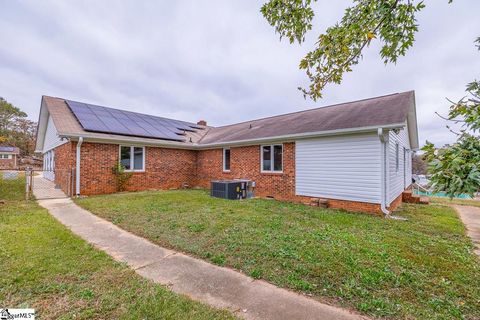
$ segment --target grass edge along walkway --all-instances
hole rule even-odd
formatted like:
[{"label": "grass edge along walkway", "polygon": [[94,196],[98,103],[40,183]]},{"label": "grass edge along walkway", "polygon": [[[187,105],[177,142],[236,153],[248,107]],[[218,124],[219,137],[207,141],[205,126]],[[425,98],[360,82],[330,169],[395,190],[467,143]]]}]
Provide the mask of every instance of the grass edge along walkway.
[{"label": "grass edge along walkway", "polygon": [[257,281],[243,274],[228,268],[223,268],[199,259],[160,247],[141,237],[136,236],[126,231],[78,206],[69,199],[43,200],[39,204],[48,208],[50,213],[74,232],[84,239],[100,248],[116,259],[125,262],[142,276],[168,286],[175,292],[185,294],[194,299],[221,308],[225,308],[233,312],[238,312],[248,319],[273,319],[277,320],[288,319],[321,319],[354,320],[365,319],[347,310],[322,303],[290,291],[282,289],[263,281]]},{"label": "grass edge along walkway", "polygon": [[253,277],[263,279],[276,285],[310,295],[321,300],[352,308],[370,316],[401,319],[410,318],[449,319],[480,318],[480,265],[472,251],[473,245],[466,235],[464,226],[452,208],[434,205],[424,206],[404,205],[399,214],[408,218],[408,221],[399,221],[340,211],[315,208],[272,200],[254,199],[246,201],[232,201],[212,198],[203,190],[172,190],[104,195],[75,200],[82,206],[122,228],[169,249],[179,250],[222,266],[232,267]]},{"label": "grass edge along walkway", "polygon": [[203,319],[235,319],[230,312],[216,309],[172,292],[163,286],[142,278],[124,264],[116,262],[107,255],[75,235],[33,201],[22,200],[23,181],[0,181],[0,196],[6,203],[0,206],[0,307],[19,308],[34,308],[38,319]]}]

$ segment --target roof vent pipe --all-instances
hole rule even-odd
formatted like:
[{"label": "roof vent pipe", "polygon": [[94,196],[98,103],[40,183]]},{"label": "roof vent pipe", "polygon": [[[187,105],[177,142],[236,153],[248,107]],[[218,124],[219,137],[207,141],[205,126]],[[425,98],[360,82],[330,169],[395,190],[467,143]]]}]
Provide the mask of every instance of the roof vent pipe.
[{"label": "roof vent pipe", "polygon": [[80,136],[76,147],[76,180],[75,178],[76,184],[76,196],[79,196],[80,194],[80,166],[81,152],[81,148],[83,141],[83,137]]}]

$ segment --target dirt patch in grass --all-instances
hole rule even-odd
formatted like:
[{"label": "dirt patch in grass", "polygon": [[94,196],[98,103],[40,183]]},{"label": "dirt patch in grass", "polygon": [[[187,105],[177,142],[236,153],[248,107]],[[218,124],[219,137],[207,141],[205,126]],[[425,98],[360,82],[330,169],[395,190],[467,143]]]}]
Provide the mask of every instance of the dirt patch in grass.
[{"label": "dirt patch in grass", "polygon": [[144,237],[162,246],[186,252],[217,264],[235,268],[255,278],[261,278],[280,286],[309,294],[322,301],[331,301],[375,317],[441,319],[480,318],[480,266],[472,251],[472,242],[465,236],[464,227],[453,210],[447,207],[406,205],[399,214],[410,219],[407,221],[394,221],[371,216],[309,207],[270,200],[233,201],[210,198],[207,192],[199,190],[183,191],[146,192],[93,197],[77,200],[79,205],[133,233]]}]

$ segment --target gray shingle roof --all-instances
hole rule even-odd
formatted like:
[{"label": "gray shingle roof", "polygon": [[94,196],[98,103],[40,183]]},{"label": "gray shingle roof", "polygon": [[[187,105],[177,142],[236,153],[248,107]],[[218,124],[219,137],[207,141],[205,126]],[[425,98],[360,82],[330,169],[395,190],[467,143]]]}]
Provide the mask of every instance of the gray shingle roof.
[{"label": "gray shingle roof", "polygon": [[[187,132],[186,142],[164,141],[168,144],[182,146],[198,146],[252,140],[328,131],[355,129],[369,127],[378,127],[392,125],[402,125],[406,123],[408,114],[414,110],[415,100],[414,91],[398,93],[362,100],[323,107],[297,112],[248,121],[236,124],[219,127],[206,127],[196,132]],[[65,136],[82,136],[100,139],[119,140],[126,139],[124,135],[87,132],[82,127],[68,107],[64,99],[44,96],[43,100],[51,116],[60,135]],[[134,137],[128,137],[139,143],[163,143],[161,139]]]},{"label": "gray shingle roof", "polygon": [[4,146],[0,146],[0,152],[16,154],[19,154],[20,151],[18,147]]},{"label": "gray shingle roof", "polygon": [[200,140],[199,144],[206,144],[239,141],[262,138],[326,131],[397,124],[406,123],[407,114],[414,101],[414,91],[399,93],[373,98],[329,106],[255,120],[221,127],[211,128],[208,133]]}]

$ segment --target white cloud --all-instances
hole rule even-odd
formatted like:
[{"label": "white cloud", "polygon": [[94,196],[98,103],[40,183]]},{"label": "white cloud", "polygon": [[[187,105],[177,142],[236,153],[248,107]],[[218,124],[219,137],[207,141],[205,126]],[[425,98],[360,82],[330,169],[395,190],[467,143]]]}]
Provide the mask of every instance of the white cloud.
[{"label": "white cloud", "polygon": [[451,142],[454,138],[444,127],[445,123],[434,115],[435,110],[446,114],[448,107],[445,97],[457,99],[463,95],[465,84],[477,77],[480,69],[480,55],[472,46],[480,25],[476,15],[480,8],[479,1],[458,1],[448,5],[446,0],[429,3],[419,17],[420,30],[414,48],[395,65],[384,66],[378,55],[378,48],[374,46],[367,51],[362,62],[344,80],[341,85],[327,87],[322,102],[305,101],[296,88],[307,84],[305,75],[298,69],[299,60],[312,47],[318,33],[339,19],[344,9],[350,2],[345,0],[332,2],[322,1],[316,4],[315,26],[302,46],[281,42],[259,12],[262,1],[183,1],[179,2],[97,1],[81,1],[3,2],[0,14],[0,95],[27,111],[32,119],[37,119],[41,94],[53,95],[137,111],[193,121],[204,119],[216,126],[254,118],[407,90],[416,90],[421,143],[426,139],[439,143]]}]

